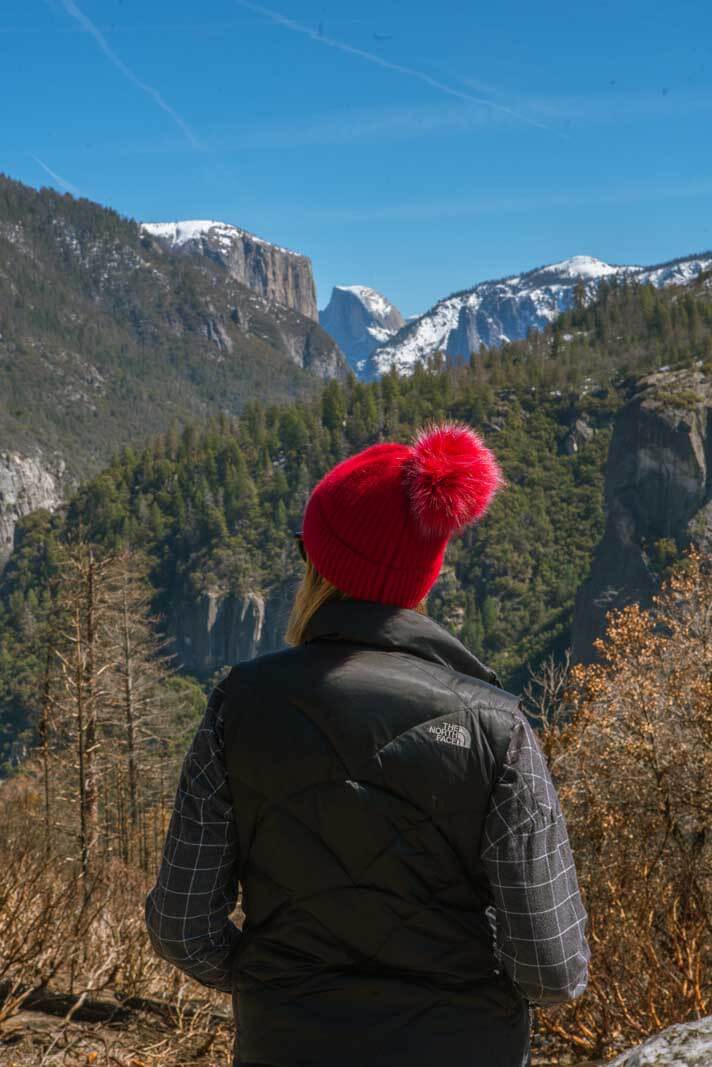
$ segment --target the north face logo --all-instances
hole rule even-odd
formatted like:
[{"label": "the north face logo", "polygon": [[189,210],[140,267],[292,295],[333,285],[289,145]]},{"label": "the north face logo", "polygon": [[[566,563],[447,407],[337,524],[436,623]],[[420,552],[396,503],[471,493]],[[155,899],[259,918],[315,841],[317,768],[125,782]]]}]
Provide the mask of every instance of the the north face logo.
[{"label": "the north face logo", "polygon": [[470,748],[472,744],[472,737],[468,729],[461,725],[449,722],[440,722],[442,723],[430,724],[427,728],[428,732],[438,741],[464,748]]}]

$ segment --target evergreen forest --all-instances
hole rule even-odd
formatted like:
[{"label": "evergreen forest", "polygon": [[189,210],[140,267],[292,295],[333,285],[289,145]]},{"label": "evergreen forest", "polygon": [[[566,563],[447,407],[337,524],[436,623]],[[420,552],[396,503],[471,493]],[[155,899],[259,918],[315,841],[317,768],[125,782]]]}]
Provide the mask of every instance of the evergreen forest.
[{"label": "evergreen forest", "polygon": [[[222,413],[156,434],[142,444],[123,446],[100,474],[81,485],[67,506],[53,515],[40,511],[28,516],[16,534],[17,546],[0,583],[0,701],[5,709],[4,739],[6,760],[13,740],[31,737],[41,668],[42,633],[51,609],[51,587],[62,545],[83,539],[107,553],[127,547],[145,554],[157,618],[167,620],[174,602],[189,603],[207,590],[221,597],[268,593],[282,582],[298,579],[301,564],[293,542],[311,485],[335,462],[377,440],[407,440],[429,420],[462,419],[480,431],[501,462],[508,483],[484,522],[452,542],[441,579],[430,596],[429,611],[499,673],[506,686],[520,690],[530,671],[552,652],[561,653],[570,643],[573,603],[603,529],[605,461],[612,423],[636,377],[657,368],[712,364],[712,305],[708,281],[704,276],[695,286],[678,291],[623,284],[605,287],[595,305],[573,307],[549,330],[503,349],[477,352],[468,363],[450,367],[440,356],[405,379],[392,372],[376,382],[330,381],[319,395],[284,404],[247,403],[238,419]],[[196,685],[207,686],[216,670],[193,671]]]}]

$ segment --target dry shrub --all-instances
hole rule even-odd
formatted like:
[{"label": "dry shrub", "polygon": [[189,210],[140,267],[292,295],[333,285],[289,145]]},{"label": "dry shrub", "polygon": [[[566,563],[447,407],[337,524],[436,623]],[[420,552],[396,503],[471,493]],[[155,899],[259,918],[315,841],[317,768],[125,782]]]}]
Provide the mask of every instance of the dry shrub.
[{"label": "dry shrub", "polygon": [[[78,875],[72,866],[59,863],[46,850],[44,836],[38,832],[41,822],[37,820],[33,795],[28,796],[14,783],[5,783],[1,815],[4,832],[0,856],[0,1022],[15,1013],[33,993],[48,987],[60,973],[71,984],[76,976],[88,932],[103,910],[104,900],[97,882],[92,882],[85,893],[80,891]],[[87,976],[90,968],[83,966]]]},{"label": "dry shrub", "polygon": [[699,1017],[712,1011],[712,562],[694,553],[666,584],[650,612],[633,605],[611,615],[605,639],[598,643],[600,663],[573,668],[568,696],[573,714],[571,721],[546,727],[543,740],[564,808],[588,913],[592,956],[589,988],[580,1000],[539,1014],[541,1027],[593,1055],[608,1055],[672,1023]]},{"label": "dry shrub", "polygon": [[[5,782],[0,791],[0,825],[4,826],[0,846],[0,1045],[5,1024],[30,1004],[55,1012],[37,997],[64,993],[70,998],[57,1016],[55,1029],[46,1030],[46,1064],[58,1062],[70,1046],[70,1024],[79,1008],[102,1002],[109,1023],[113,1004],[118,1009],[129,1007],[136,1021],[118,1026],[115,1040],[130,1047],[145,1067],[173,1067],[177,1064],[201,1062],[217,1041],[226,1061],[231,1032],[230,1006],[223,995],[208,992],[159,959],[152,950],[144,921],[144,902],[151,876],[111,855],[96,855],[89,876],[83,874],[80,860],[62,852],[60,833],[49,849],[42,818],[43,806],[36,776],[29,765],[25,773]],[[11,1036],[13,1043],[23,1036],[13,1029]]]}]

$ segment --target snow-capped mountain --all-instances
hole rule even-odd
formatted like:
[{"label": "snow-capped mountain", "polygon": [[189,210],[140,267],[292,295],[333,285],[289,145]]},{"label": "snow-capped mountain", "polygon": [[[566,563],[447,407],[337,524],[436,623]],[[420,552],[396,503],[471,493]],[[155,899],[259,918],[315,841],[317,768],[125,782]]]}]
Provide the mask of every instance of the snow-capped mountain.
[{"label": "snow-capped mountain", "polygon": [[360,285],[334,286],[328,306],[318,314],[320,323],[337,342],[354,369],[371,355],[377,347],[386,344],[406,323],[399,310],[374,289]]},{"label": "snow-capped mountain", "polygon": [[170,252],[192,255],[203,255],[222,265],[231,276],[270,302],[284,305],[313,320],[318,320],[315,286],[310,258],[269,242],[237,227],[215,220],[186,220],[166,223],[142,223],[142,230],[158,240]]},{"label": "snow-capped mountain", "polygon": [[577,287],[582,286],[585,300],[593,299],[602,280],[618,277],[627,277],[658,286],[689,283],[703,271],[712,269],[712,252],[684,258],[652,267],[611,265],[589,256],[578,255],[566,260],[496,281],[487,281],[442,300],[426,313],[408,324],[390,341],[376,349],[369,358],[358,362],[357,371],[362,378],[369,379],[380,376],[394,366],[403,373],[408,373],[418,363],[437,351],[443,351],[454,359],[466,359],[483,344],[493,346],[525,338],[531,328],[542,329],[572,305]]}]

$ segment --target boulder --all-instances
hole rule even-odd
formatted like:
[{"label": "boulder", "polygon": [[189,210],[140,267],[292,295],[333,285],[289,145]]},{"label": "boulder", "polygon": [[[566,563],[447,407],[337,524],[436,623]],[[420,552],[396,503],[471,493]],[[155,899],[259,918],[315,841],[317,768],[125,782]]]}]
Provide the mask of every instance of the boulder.
[{"label": "boulder", "polygon": [[712,1016],[706,1016],[701,1019],[686,1023],[674,1025],[651,1037],[635,1048],[624,1053],[609,1063],[607,1067],[710,1067],[712,1063]]}]

